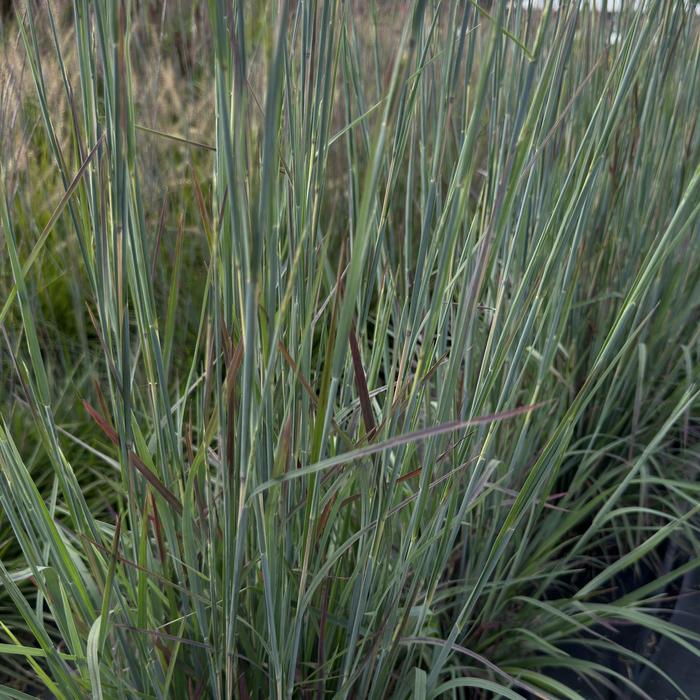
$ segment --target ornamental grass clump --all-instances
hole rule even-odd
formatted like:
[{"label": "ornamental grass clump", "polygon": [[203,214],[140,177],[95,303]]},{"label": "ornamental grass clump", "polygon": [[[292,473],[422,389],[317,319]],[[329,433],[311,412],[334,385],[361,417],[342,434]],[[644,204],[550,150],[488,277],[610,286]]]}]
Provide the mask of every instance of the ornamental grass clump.
[{"label": "ornamental grass clump", "polygon": [[[698,461],[700,457],[700,43],[697,19],[687,3],[652,1],[610,15],[578,3],[547,3],[541,12],[508,2],[284,0],[162,4],[74,0],[72,5],[21,3],[5,32],[18,31],[35,98],[25,96],[19,119],[37,118],[31,146],[49,165],[48,190],[4,161],[0,178],[2,381],[0,452],[0,695],[61,698],[582,698],[607,687],[644,697],[650,676],[687,698],[689,689],[654,654],[665,643],[700,657],[700,634],[669,617],[680,582],[700,564]],[[134,87],[147,85],[156,99],[165,74],[201,101],[193,126]],[[629,627],[654,634],[654,645],[641,651],[615,632]],[[63,90],[49,99],[48,80]]]}]

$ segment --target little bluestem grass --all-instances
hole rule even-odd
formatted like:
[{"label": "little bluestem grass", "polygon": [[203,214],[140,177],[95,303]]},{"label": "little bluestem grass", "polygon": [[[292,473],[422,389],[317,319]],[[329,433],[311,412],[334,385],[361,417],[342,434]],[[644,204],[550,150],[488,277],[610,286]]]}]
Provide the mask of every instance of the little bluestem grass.
[{"label": "little bluestem grass", "polygon": [[[0,437],[0,522],[17,546],[0,552],[0,656],[6,697],[25,698],[40,686],[56,698],[285,697],[582,697],[553,671],[564,665],[597,685],[610,683],[642,695],[635,677],[569,653],[570,644],[611,621],[640,625],[700,656],[699,636],[655,614],[666,588],[699,562],[697,461],[700,450],[700,141],[697,128],[700,56],[697,21],[685,3],[650,2],[609,17],[573,2],[532,12],[518,3],[415,0],[403,3],[209,1],[206,12],[182,15],[209,38],[208,64],[189,79],[211,81],[204,108],[215,117],[210,139],[192,138],[145,112],[134,83],[146,69],[135,58],[167,37],[166,5],[156,32],[136,31],[146,12],[138,2],[76,0],[58,17],[58,3],[18,3],[16,21],[36,92],[46,149],[61,188],[50,216],[34,223],[23,187],[3,166],[0,210],[3,239],[3,367],[16,406],[4,402]],[[69,412],[38,298],[44,259],[61,245],[58,229],[70,246],[76,333],[85,352],[72,360],[78,378]],[[660,579],[622,593],[617,577],[642,566],[656,566]],[[664,676],[652,660],[602,636],[596,643]],[[46,97],[47,50],[63,85],[62,107]],[[180,190],[153,194],[182,159],[189,160]],[[670,541],[683,557],[662,572],[660,552]],[[18,415],[32,428],[31,446],[17,433]],[[88,486],[85,464],[103,489],[98,499]],[[60,37],[70,27],[75,53]]]}]

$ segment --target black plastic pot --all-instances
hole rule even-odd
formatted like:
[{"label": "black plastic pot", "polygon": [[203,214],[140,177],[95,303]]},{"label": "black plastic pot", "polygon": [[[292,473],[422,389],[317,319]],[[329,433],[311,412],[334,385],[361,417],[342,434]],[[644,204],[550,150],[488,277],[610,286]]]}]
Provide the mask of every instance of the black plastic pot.
[{"label": "black plastic pot", "polygon": [[[644,627],[628,624],[616,624],[611,627],[596,626],[592,631],[591,638],[599,635],[647,659],[673,680],[690,700],[700,700],[700,658],[675,642]],[[582,641],[562,648],[573,657],[593,661],[628,678],[651,700],[675,700],[683,697],[664,677],[642,662],[635,662],[623,653],[602,653]],[[700,568],[695,568],[661,592],[667,604],[658,614],[676,625],[700,635]],[[609,687],[597,687],[574,671],[564,668],[549,669],[547,673],[589,700],[629,700],[641,696],[621,682],[612,681]],[[616,597],[656,579],[648,569],[642,573],[638,570],[616,581]],[[665,569],[669,570],[683,564],[683,558],[679,558],[679,550],[672,544],[667,552]]]}]

